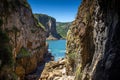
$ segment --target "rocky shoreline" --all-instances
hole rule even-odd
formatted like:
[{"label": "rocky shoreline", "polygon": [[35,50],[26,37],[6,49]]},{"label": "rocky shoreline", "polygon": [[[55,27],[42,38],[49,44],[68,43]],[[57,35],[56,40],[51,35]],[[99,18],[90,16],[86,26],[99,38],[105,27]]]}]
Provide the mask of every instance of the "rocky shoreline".
[{"label": "rocky shoreline", "polygon": [[67,75],[67,71],[66,73],[67,69],[66,71],[67,66],[66,63],[67,63],[67,59],[64,58],[57,61],[58,62],[54,61],[51,61],[45,64],[45,67],[39,79],[40,80],[74,80],[75,76],[73,75]]},{"label": "rocky shoreline", "polygon": [[73,75],[68,75],[67,70],[68,66],[66,65],[68,61],[66,58],[59,59],[58,61],[54,61],[54,56],[51,55],[51,53],[48,53],[45,55],[44,62],[40,63],[36,70],[25,77],[26,80],[74,80],[75,76]]}]

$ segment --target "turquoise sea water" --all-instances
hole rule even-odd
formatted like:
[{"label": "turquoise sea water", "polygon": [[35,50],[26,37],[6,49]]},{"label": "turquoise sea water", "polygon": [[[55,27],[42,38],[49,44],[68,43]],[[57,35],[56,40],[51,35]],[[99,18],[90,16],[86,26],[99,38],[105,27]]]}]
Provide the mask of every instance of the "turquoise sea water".
[{"label": "turquoise sea water", "polygon": [[65,57],[66,47],[66,40],[49,40],[47,41],[49,45],[49,50],[48,48],[49,52],[51,52],[55,59],[55,61],[56,61],[61,58],[64,58]]}]

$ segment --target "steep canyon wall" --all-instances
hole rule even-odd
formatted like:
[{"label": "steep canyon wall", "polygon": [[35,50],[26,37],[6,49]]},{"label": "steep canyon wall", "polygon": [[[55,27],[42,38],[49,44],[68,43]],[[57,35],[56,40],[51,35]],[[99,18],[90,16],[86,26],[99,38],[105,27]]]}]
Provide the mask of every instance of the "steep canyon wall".
[{"label": "steep canyon wall", "polygon": [[[119,0],[110,0],[112,1],[106,0],[83,0],[80,7],[79,7],[77,16],[75,21],[73,21],[72,25],[68,32],[67,37],[67,51],[66,53],[69,60],[69,65],[71,65],[72,67],[73,71],[75,71],[76,79],[77,80],[115,80],[118,78],[119,80],[120,62],[120,54],[119,56],[120,50],[120,45],[119,47],[120,42],[120,38],[119,34],[120,30],[120,6],[119,7],[120,3]],[[76,66],[72,66],[74,63],[75,65]]]},{"label": "steep canyon wall", "polygon": [[46,39],[45,30],[40,26],[39,25],[37,21],[34,17],[33,15],[30,7],[26,0],[0,0],[0,79],[3,80],[14,80],[15,75],[16,75],[21,78],[19,79],[24,79],[25,75],[29,74],[30,73],[35,70],[38,64],[44,60],[43,56],[47,51],[46,43]]}]

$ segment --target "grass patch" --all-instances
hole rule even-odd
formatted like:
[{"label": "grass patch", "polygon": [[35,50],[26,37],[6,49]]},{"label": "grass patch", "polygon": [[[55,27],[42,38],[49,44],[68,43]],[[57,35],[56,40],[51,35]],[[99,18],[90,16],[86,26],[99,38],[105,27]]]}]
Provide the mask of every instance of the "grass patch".
[{"label": "grass patch", "polygon": [[45,27],[39,22],[38,21],[38,26],[39,26],[45,30]]},{"label": "grass patch", "polygon": [[22,47],[18,55],[17,54],[17,58],[27,57],[31,56],[31,52],[30,54],[29,52],[26,48]]},{"label": "grass patch", "polygon": [[76,56],[75,53],[70,53],[69,55],[68,53],[68,58],[71,60],[75,60]]},{"label": "grass patch", "polygon": [[74,69],[74,66],[76,58],[76,54],[75,53],[72,53],[67,55],[68,57],[68,59],[70,64]]}]

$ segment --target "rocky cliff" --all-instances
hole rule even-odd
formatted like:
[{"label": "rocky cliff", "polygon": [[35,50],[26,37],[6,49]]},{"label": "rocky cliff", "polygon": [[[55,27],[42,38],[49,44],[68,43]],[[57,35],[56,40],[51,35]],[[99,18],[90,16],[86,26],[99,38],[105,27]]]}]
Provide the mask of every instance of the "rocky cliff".
[{"label": "rocky cliff", "polygon": [[46,38],[44,29],[40,27],[37,21],[34,17],[33,15],[30,7],[26,0],[0,0],[0,80],[15,80],[19,78],[21,79],[19,80],[23,80],[25,76],[35,70],[38,64],[39,63],[43,61],[43,55],[46,53],[47,49],[45,41],[46,41]]},{"label": "rocky cliff", "polygon": [[50,16],[43,14],[34,14],[35,17],[41,24],[42,25],[44,26],[47,33],[46,32],[46,36],[48,40],[55,39],[60,39],[62,37],[57,33],[56,26],[56,19]]},{"label": "rocky cliff", "polygon": [[[68,32],[67,37],[67,52],[66,52],[69,63],[67,64],[71,65],[73,71],[75,72],[76,80],[116,80],[120,79],[119,73],[120,71],[120,34],[119,36],[120,28],[120,5],[119,7],[120,3],[119,0],[110,0],[112,1],[106,0],[83,0],[81,5],[79,8],[77,16],[75,21],[73,22],[71,27]],[[74,64],[75,66],[72,65]]]}]

